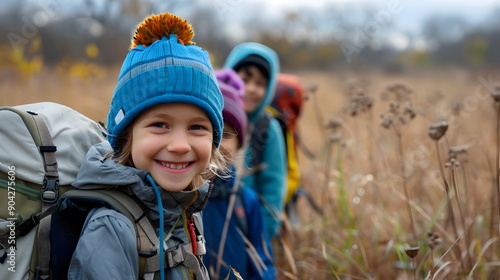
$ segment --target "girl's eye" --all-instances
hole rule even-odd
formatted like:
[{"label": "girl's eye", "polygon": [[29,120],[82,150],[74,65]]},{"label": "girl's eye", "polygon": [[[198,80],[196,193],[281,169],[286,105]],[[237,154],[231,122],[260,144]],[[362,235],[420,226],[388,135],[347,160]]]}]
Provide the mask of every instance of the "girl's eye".
[{"label": "girl's eye", "polygon": [[167,128],[167,125],[164,123],[155,123],[151,125],[151,126],[159,128]]},{"label": "girl's eye", "polygon": [[233,133],[225,131],[223,131],[223,139],[232,139],[236,137],[237,136],[239,135],[237,133]]},{"label": "girl's eye", "polygon": [[264,87],[265,89],[266,86],[266,82],[265,81],[259,80],[256,84],[260,87]]},{"label": "girl's eye", "polygon": [[190,130],[206,130],[206,128],[204,126],[200,125],[192,125],[190,128]]}]

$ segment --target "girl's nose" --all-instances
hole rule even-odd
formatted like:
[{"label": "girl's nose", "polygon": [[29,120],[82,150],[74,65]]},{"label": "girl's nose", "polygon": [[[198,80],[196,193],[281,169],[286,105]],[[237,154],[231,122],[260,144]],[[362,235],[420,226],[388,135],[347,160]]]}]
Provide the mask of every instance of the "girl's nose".
[{"label": "girl's nose", "polygon": [[185,153],[191,150],[191,147],[188,141],[188,137],[187,132],[183,131],[177,131],[171,134],[171,138],[168,140],[167,149],[169,152],[178,153]]},{"label": "girl's nose", "polygon": [[253,82],[249,82],[245,84],[245,94],[248,95],[252,95],[255,90],[256,87],[254,83]]}]

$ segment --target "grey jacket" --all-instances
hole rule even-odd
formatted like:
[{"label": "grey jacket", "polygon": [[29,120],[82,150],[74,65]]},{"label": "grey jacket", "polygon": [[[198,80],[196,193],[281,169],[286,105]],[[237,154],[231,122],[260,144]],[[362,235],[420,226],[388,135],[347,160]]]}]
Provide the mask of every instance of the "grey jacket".
[{"label": "grey jacket", "polygon": [[[100,208],[91,211],[84,226],[76,249],[72,258],[68,274],[68,279],[138,279],[139,262],[135,229],[133,224],[123,215],[117,211],[104,208]],[[115,163],[113,160],[105,157],[112,150],[107,141],[94,146],[90,149],[73,185],[79,189],[108,189],[123,188],[131,194],[136,196],[146,207],[147,214],[158,233],[159,230],[159,216],[156,196],[146,177],[147,171],[141,170]],[[184,192],[167,192],[160,188],[160,195],[163,203],[164,227],[165,237],[179,218],[170,238],[165,243],[164,249],[174,248],[179,245],[190,244],[190,238],[187,218],[203,209],[207,201],[211,188],[208,183],[195,190]],[[165,269],[165,279],[195,279],[193,271],[182,264]],[[200,259],[197,264],[202,272],[206,275],[206,269]],[[154,279],[159,279],[159,272],[155,274]]]}]

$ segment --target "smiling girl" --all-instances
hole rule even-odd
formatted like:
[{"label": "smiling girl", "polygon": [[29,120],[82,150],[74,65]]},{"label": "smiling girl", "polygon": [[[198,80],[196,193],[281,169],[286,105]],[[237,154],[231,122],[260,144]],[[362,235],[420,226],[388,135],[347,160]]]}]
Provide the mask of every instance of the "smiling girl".
[{"label": "smiling girl", "polygon": [[[222,116],[223,100],[207,53],[192,42],[193,32],[190,25],[179,17],[167,13],[146,18],[138,27],[133,39],[131,48],[122,66],[110,107],[107,126],[109,134],[107,142],[96,145],[91,148],[74,184],[75,188],[86,189],[106,188],[122,190],[142,203],[146,214],[161,240],[155,254],[160,256],[157,272],[143,277],[151,279],[208,279],[207,271],[200,258],[203,253],[201,233],[194,227],[196,214],[205,206],[212,187],[208,180],[223,168],[223,159],[218,148],[221,140],[223,123]],[[69,279],[139,279],[139,255],[137,249],[137,238],[134,226],[125,216],[114,210],[102,207],[93,209],[88,216],[72,259],[68,275]]]}]

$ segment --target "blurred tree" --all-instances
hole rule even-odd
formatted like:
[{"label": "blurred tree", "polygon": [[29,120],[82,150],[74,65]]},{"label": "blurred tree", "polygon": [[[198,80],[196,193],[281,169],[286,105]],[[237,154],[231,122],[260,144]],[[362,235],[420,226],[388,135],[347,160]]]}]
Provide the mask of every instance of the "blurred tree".
[{"label": "blurred tree", "polygon": [[[242,41],[256,41],[267,45],[278,51],[283,68],[318,68],[322,69],[364,66],[383,67],[402,63],[408,66],[444,65],[479,66],[500,64],[500,9],[493,10],[481,26],[470,26],[463,17],[449,15],[431,15],[423,22],[421,34],[404,34],[407,38],[424,39],[426,48],[403,50],[407,54],[399,55],[390,43],[395,30],[395,16],[382,16],[385,6],[347,4],[341,7],[337,2],[320,6],[296,8],[292,5],[283,5],[280,11],[265,11],[263,2],[245,2],[241,0],[225,0],[213,2],[202,0],[173,0],[169,1],[151,0],[80,0],[64,6],[56,6],[57,1],[50,2],[27,0],[12,1],[0,17],[0,35],[7,39],[0,42],[6,48],[23,45],[23,58],[40,55],[46,65],[56,65],[62,61],[87,61],[107,65],[119,64],[127,52],[133,29],[148,14],[168,11],[176,13],[188,19],[196,31],[194,41],[209,51],[216,67],[220,67],[233,46]],[[348,61],[340,48],[345,41],[356,45],[352,63]],[[40,44],[35,53],[29,51],[36,37]],[[11,61],[10,52],[4,53],[0,61]],[[10,38],[17,39],[14,45]],[[40,17],[44,13],[50,17]]]},{"label": "blurred tree", "polygon": [[441,15],[433,15],[428,18],[424,23],[422,29],[424,38],[429,42],[432,47],[437,48],[442,44],[447,43],[455,42],[461,40],[468,31],[468,26],[465,20],[459,16],[449,15]]},{"label": "blurred tree", "polygon": [[464,54],[465,58],[470,64],[475,65],[480,65],[485,63],[486,56],[487,42],[485,38],[481,37],[477,37],[475,38],[469,38],[471,39],[466,38],[464,44]]},{"label": "blurred tree", "polygon": [[424,22],[423,29],[423,36],[427,43],[431,51],[431,59],[435,61],[438,65],[441,64],[448,65],[452,64],[457,65],[463,62],[462,52],[461,50],[462,40],[464,36],[468,31],[468,26],[464,19],[460,17],[447,15],[432,15]]}]

